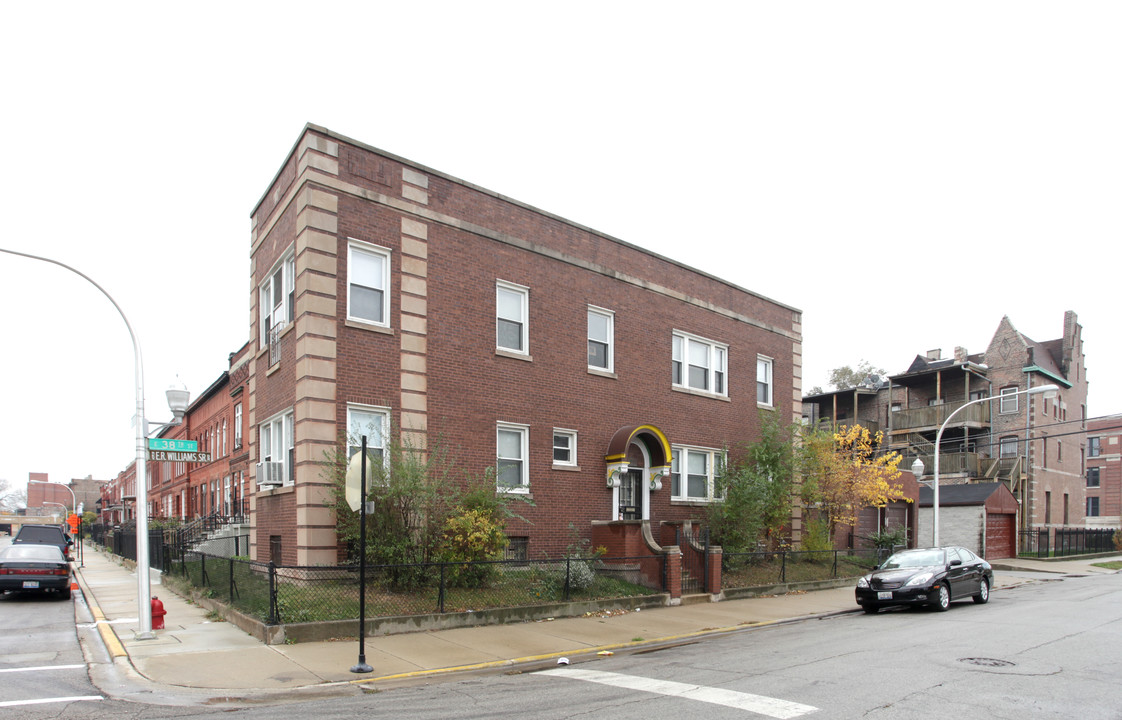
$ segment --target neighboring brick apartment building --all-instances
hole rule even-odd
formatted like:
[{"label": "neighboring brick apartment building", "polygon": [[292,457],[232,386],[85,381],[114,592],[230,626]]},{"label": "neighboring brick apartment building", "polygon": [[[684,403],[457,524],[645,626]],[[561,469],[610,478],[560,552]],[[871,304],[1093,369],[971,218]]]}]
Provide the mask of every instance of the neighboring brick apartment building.
[{"label": "neighboring brick apartment building", "polygon": [[[934,470],[934,439],[939,428],[961,404],[989,396],[994,402],[972,405],[953,417],[944,432],[940,454],[940,484],[1004,481],[1019,503],[1018,529],[1084,525],[1083,456],[1088,387],[1080,326],[1074,312],[1066,312],[1061,338],[1039,343],[1017,331],[1008,317],[1002,319],[985,353],[970,355],[962,348],[956,348],[953,358],[942,358],[939,349],[917,357],[907,371],[854,388],[804,397],[804,418],[809,422],[859,423],[884,432],[889,447],[904,453],[903,467],[908,467],[917,456],[924,461],[928,481]],[[1050,402],[1037,395],[1010,395],[1046,383],[1060,386],[1059,398]]]},{"label": "neighboring brick apartment building", "polygon": [[86,511],[93,511],[97,500],[106,481],[93,479],[92,476],[70,480],[67,484],[49,482],[47,473],[39,473],[31,472],[29,476],[29,482],[27,488],[27,507],[41,514],[48,514],[62,510],[57,505],[64,505],[68,511],[73,510],[76,501],[77,508]]},{"label": "neighboring brick apartment building", "polygon": [[395,432],[414,448],[444,447],[454,455],[459,471],[477,475],[494,466],[499,490],[524,494],[533,500],[506,529],[520,551],[535,556],[565,550],[574,532],[588,540],[593,522],[677,521],[699,516],[713,495],[725,448],[758,438],[759,410],[782,412],[784,422],[801,416],[801,312],[638,247],[315,126],[308,125],[252,214],[252,356],[248,362],[246,428],[255,492],[251,497],[254,558],[301,565],[335,563],[338,555],[331,496],[321,463],[342,437],[366,433],[376,453]]},{"label": "neighboring brick apartment building", "polygon": [[1086,522],[1089,527],[1122,527],[1122,414],[1116,414],[1087,421],[1086,468]]}]

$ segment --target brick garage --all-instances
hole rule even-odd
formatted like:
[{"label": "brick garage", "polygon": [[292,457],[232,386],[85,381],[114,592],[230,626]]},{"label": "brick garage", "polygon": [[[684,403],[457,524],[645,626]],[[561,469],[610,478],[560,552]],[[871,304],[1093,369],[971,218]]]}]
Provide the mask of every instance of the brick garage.
[{"label": "brick garage", "polygon": [[[955,485],[940,486],[940,544],[962,546],[989,560],[1016,556],[1016,522],[1018,507],[1016,499],[1003,482]],[[929,546],[932,538],[933,490],[923,485],[920,490],[919,546]]]}]

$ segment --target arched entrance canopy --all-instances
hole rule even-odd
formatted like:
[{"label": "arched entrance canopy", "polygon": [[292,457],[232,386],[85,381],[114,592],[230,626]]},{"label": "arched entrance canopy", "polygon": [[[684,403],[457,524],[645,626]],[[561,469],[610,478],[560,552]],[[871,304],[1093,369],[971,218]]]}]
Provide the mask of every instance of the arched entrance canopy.
[{"label": "arched entrance canopy", "polygon": [[627,455],[628,448],[633,439],[641,439],[651,455],[650,461],[651,467],[668,467],[671,463],[671,450],[669,442],[665,434],[654,425],[646,424],[634,426],[626,426],[616,431],[611,440],[605,458],[608,464],[625,462]]}]

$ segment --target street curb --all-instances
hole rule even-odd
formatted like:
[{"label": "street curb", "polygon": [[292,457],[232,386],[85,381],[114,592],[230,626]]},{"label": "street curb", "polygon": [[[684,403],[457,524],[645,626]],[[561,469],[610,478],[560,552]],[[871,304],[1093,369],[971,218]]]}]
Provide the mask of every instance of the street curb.
[{"label": "street curb", "polygon": [[80,568],[76,568],[75,576],[88,606],[93,616],[96,627],[110,656],[114,661],[123,657],[127,658],[128,654],[123,644],[112,627],[108,622],[103,612],[97,603],[94,595],[88,585]]},{"label": "street curb", "polygon": [[860,612],[860,606],[853,609],[839,610],[781,619],[747,622],[740,625],[709,629],[648,640],[612,644],[517,658],[466,665],[415,671],[384,676],[344,681],[348,685],[360,685],[372,683],[414,679],[444,674],[481,671],[539,663],[561,658],[582,657],[601,653],[678,644],[701,637],[749,631],[755,629]]}]

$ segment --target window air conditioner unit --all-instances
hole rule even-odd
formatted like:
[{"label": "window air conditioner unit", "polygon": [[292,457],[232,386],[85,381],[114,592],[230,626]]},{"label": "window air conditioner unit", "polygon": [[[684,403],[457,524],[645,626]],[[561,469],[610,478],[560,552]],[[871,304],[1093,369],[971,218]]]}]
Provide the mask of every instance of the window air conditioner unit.
[{"label": "window air conditioner unit", "polygon": [[256,477],[258,486],[267,487],[278,487],[283,485],[283,463],[279,462],[259,462],[256,466]]}]

